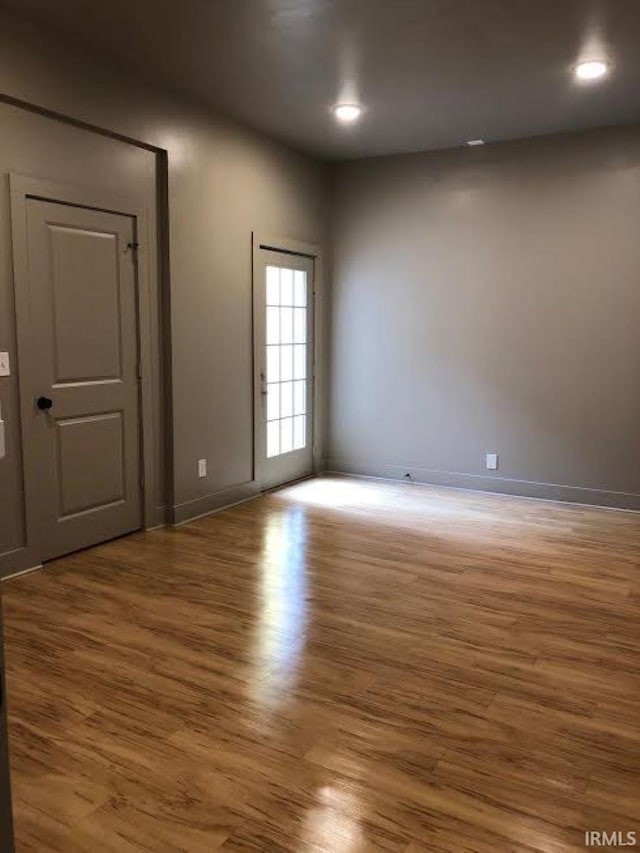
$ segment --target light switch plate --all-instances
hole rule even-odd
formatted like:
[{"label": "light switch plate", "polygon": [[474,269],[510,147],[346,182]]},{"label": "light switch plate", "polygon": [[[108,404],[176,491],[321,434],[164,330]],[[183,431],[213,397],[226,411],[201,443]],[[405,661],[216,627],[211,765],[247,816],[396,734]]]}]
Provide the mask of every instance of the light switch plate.
[{"label": "light switch plate", "polygon": [[9,353],[5,351],[0,351],[0,376],[10,376],[10,366]]}]

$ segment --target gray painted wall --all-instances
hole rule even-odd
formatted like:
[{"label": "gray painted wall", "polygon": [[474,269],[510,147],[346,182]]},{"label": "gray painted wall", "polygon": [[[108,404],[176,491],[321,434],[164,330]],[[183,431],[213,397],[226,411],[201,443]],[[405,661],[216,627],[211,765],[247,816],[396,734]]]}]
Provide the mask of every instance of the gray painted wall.
[{"label": "gray painted wall", "polygon": [[[251,234],[252,230],[322,245],[326,234],[326,177],[324,168],[313,161],[194,104],[161,93],[153,85],[117,72],[107,58],[82,53],[81,47],[57,44],[49,35],[4,12],[0,16],[0,92],[134,138],[168,151],[169,246],[174,457],[173,501],[180,519],[249,493],[252,470]],[[14,486],[3,485],[0,499],[12,501],[16,508],[11,524],[3,523],[0,552],[20,538],[18,494]],[[196,459],[208,459],[208,478],[198,479]],[[45,155],[37,177],[51,177]],[[95,181],[105,179],[100,168],[94,170]],[[48,129],[40,141],[45,151],[48,134]]]},{"label": "gray painted wall", "polygon": [[[640,127],[438,153],[371,159],[341,166],[335,175],[332,364],[329,469],[396,477],[409,472],[418,480],[640,508]],[[483,469],[487,450],[500,453],[500,469],[492,474]]]},{"label": "gray painted wall", "polygon": [[[335,251],[324,267],[335,265],[333,304],[328,463],[331,468],[391,476],[410,471],[416,479],[623,505],[640,505],[639,430],[640,215],[640,129],[630,128],[458,151],[367,160],[338,167],[333,177],[333,209],[329,217],[327,168],[195,105],[159,92],[153,85],[109,70],[105,59],[63,46],[18,19],[0,15],[0,91],[167,150],[174,455],[173,500],[181,519],[250,493],[252,470],[251,324],[251,231],[327,245],[330,221]],[[0,482],[1,517],[0,553],[22,541],[19,483],[5,465]],[[54,121],[33,116],[28,120],[47,123],[47,130],[31,132],[45,167],[24,169],[46,179],[54,163],[45,156]],[[76,159],[72,179],[106,180],[100,158],[116,143],[103,140],[95,165]],[[500,453],[500,470],[494,475],[483,470],[485,451]],[[5,289],[0,333],[11,339],[10,312]],[[196,459],[208,458],[208,479],[197,479]],[[130,163],[147,162],[153,155],[136,151]],[[67,171],[71,160],[60,157],[54,166]],[[0,395],[12,398],[4,382]]]}]

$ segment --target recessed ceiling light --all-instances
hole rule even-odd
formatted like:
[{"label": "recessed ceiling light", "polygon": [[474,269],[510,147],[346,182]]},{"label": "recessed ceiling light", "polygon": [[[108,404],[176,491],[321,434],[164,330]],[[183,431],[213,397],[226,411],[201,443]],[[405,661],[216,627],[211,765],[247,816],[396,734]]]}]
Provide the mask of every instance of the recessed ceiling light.
[{"label": "recessed ceiling light", "polygon": [[333,112],[335,116],[340,122],[347,123],[353,122],[359,118],[363,111],[363,107],[357,104],[339,104],[333,107]]},{"label": "recessed ceiling light", "polygon": [[578,79],[588,81],[599,79],[606,75],[609,67],[608,63],[606,61],[598,60],[590,60],[578,63],[575,67],[575,74]]},{"label": "recessed ceiling light", "polygon": [[467,141],[467,145],[471,147],[480,146],[485,144],[485,141],[482,139],[473,139]]}]

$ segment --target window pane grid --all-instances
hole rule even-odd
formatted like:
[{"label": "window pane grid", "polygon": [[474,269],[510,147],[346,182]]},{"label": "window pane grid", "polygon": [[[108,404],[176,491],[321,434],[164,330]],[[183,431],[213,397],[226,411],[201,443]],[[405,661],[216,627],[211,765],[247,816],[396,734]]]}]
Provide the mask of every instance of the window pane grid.
[{"label": "window pane grid", "polygon": [[293,416],[301,416],[309,414],[309,410],[306,405],[306,381],[294,381],[292,382],[276,382],[267,384],[267,421],[272,421]]},{"label": "window pane grid", "polygon": [[266,410],[267,452],[269,458],[306,447],[306,430],[309,411],[307,407],[307,277],[306,272],[273,266],[267,266],[266,277],[266,353],[267,405]]}]

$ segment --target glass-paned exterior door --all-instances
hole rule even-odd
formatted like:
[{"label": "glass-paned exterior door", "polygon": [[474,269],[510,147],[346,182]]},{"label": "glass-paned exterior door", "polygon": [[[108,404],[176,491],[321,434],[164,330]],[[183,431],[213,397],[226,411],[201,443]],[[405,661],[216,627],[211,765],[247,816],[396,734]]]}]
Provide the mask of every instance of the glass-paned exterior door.
[{"label": "glass-paned exterior door", "polygon": [[313,258],[260,248],[254,284],[255,379],[255,477],[264,490],[310,474],[313,469],[312,432],[313,376]]}]

